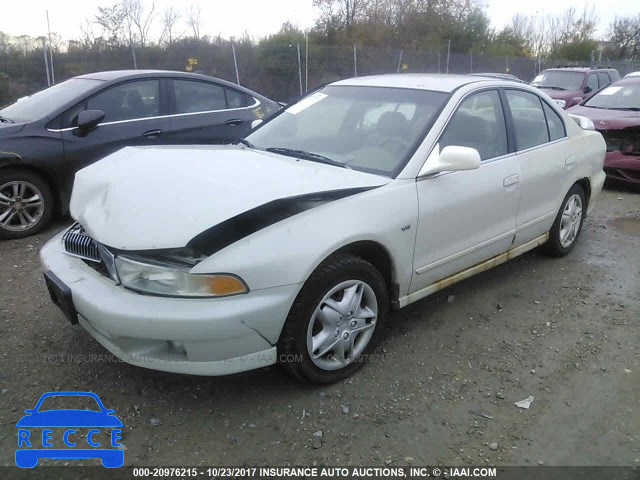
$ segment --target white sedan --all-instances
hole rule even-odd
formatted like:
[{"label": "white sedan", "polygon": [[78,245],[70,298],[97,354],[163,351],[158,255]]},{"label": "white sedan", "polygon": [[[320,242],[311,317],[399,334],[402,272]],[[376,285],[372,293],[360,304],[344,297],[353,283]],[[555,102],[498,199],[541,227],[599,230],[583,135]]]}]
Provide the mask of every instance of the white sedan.
[{"label": "white sedan", "polygon": [[391,308],[402,308],[441,289],[537,247],[557,257],[569,253],[575,245],[587,213],[593,208],[604,183],[605,142],[586,118],[571,117],[538,89],[504,80],[452,75],[386,75],[343,80],[320,88],[258,128],[240,145],[126,148],[77,173],[71,203],[71,214],[77,223],[51,240],[40,253],[51,297],[74,323],[79,323],[108,350],[129,363],[153,369],[200,375],[222,375],[280,363],[297,378],[321,384],[343,379],[361,367],[381,336]]}]

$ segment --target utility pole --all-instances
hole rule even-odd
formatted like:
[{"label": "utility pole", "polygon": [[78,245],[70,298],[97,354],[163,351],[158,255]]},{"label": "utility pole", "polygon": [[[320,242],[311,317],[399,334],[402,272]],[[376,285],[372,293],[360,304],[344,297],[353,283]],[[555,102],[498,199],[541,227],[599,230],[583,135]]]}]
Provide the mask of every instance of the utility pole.
[{"label": "utility pole", "polygon": [[397,69],[397,73],[399,74],[401,69],[403,55],[403,51],[401,48],[400,52],[398,65]]},{"label": "utility pole", "polygon": [[308,37],[308,33],[309,32],[305,31],[305,94],[308,90],[308,60],[309,48]]},{"label": "utility pole", "polygon": [[51,33],[50,26],[48,10],[46,11],[47,23],[48,32],[49,46],[49,62],[51,73],[51,84],[55,84],[54,66],[52,54]]},{"label": "utility pole", "polygon": [[49,64],[47,50],[47,45],[46,40],[43,36],[42,41],[43,49],[45,65],[47,81],[47,86],[51,86],[50,72],[49,68]]},{"label": "utility pole", "polygon": [[239,74],[239,73],[236,54],[235,47],[233,40],[232,40],[231,44],[233,56],[235,71],[236,77],[236,81],[237,85],[240,85]]},{"label": "utility pole", "polygon": [[132,52],[133,61],[134,65],[134,69],[136,69],[136,71],[138,67],[137,64],[137,60],[134,45],[132,38],[130,36],[130,44]]},{"label": "utility pole", "polygon": [[356,77],[358,76],[357,61],[357,48],[355,43],[353,46],[353,51],[354,69],[354,76]]},{"label": "utility pole", "polygon": [[298,42],[297,47],[297,53],[298,65],[299,83],[300,95],[303,95],[302,74],[301,63],[301,59],[300,46]]},{"label": "utility pole", "polygon": [[446,72],[448,75],[449,71],[450,53],[451,39],[449,39],[448,42],[447,55]]}]

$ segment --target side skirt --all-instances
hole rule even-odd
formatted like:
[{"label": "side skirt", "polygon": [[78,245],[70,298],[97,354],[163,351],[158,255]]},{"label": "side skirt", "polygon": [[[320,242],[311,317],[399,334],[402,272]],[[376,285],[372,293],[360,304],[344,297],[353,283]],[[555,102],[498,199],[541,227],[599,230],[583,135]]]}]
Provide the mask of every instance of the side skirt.
[{"label": "side skirt", "polygon": [[399,299],[399,308],[402,308],[412,303],[432,294],[449,286],[472,276],[476,274],[490,269],[507,261],[523,254],[541,245],[547,241],[549,237],[548,232],[520,246],[498,255],[467,269],[440,280],[430,285]]}]

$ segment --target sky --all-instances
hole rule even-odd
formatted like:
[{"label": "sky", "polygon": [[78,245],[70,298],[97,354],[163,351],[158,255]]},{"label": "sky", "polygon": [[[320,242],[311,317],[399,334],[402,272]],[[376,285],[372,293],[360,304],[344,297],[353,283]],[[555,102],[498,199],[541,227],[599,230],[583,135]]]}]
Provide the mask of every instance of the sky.
[{"label": "sky", "polygon": [[[303,29],[311,27],[318,12],[312,5],[313,0],[199,0],[203,27],[201,33],[215,36],[219,34],[226,38],[240,37],[246,32],[256,39],[278,31],[283,22],[289,21]],[[80,25],[87,19],[93,19],[99,6],[111,6],[116,0],[22,0],[13,3],[5,0],[0,18],[0,31],[16,36],[24,34],[35,36],[45,35],[47,29],[45,12],[48,8],[52,32],[57,32],[66,40],[81,37]],[[500,28],[508,24],[513,14],[560,14],[572,5],[580,11],[587,5],[594,5],[599,19],[598,34],[604,34],[608,25],[617,16],[640,15],[640,2],[636,0],[607,0],[603,2],[568,0],[482,0],[494,26]],[[186,13],[191,0],[155,0],[156,10],[160,12],[170,5]],[[153,36],[159,35],[161,29],[159,15],[153,29]],[[154,0],[142,0],[148,6]]]}]

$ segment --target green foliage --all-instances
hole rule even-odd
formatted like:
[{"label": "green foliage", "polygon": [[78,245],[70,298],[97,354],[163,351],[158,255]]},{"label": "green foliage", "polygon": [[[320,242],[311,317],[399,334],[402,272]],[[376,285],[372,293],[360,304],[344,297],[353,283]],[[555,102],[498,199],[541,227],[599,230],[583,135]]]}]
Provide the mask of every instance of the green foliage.
[{"label": "green foliage", "polygon": [[591,60],[591,54],[597,50],[598,44],[595,40],[591,40],[589,39],[581,41],[576,39],[560,45],[556,53],[557,57],[571,61],[579,61],[586,62]]},{"label": "green foliage", "polygon": [[629,60],[636,59],[640,54],[640,13],[636,17],[616,18],[609,27],[608,34],[608,41],[605,50],[606,54],[611,58]]}]

